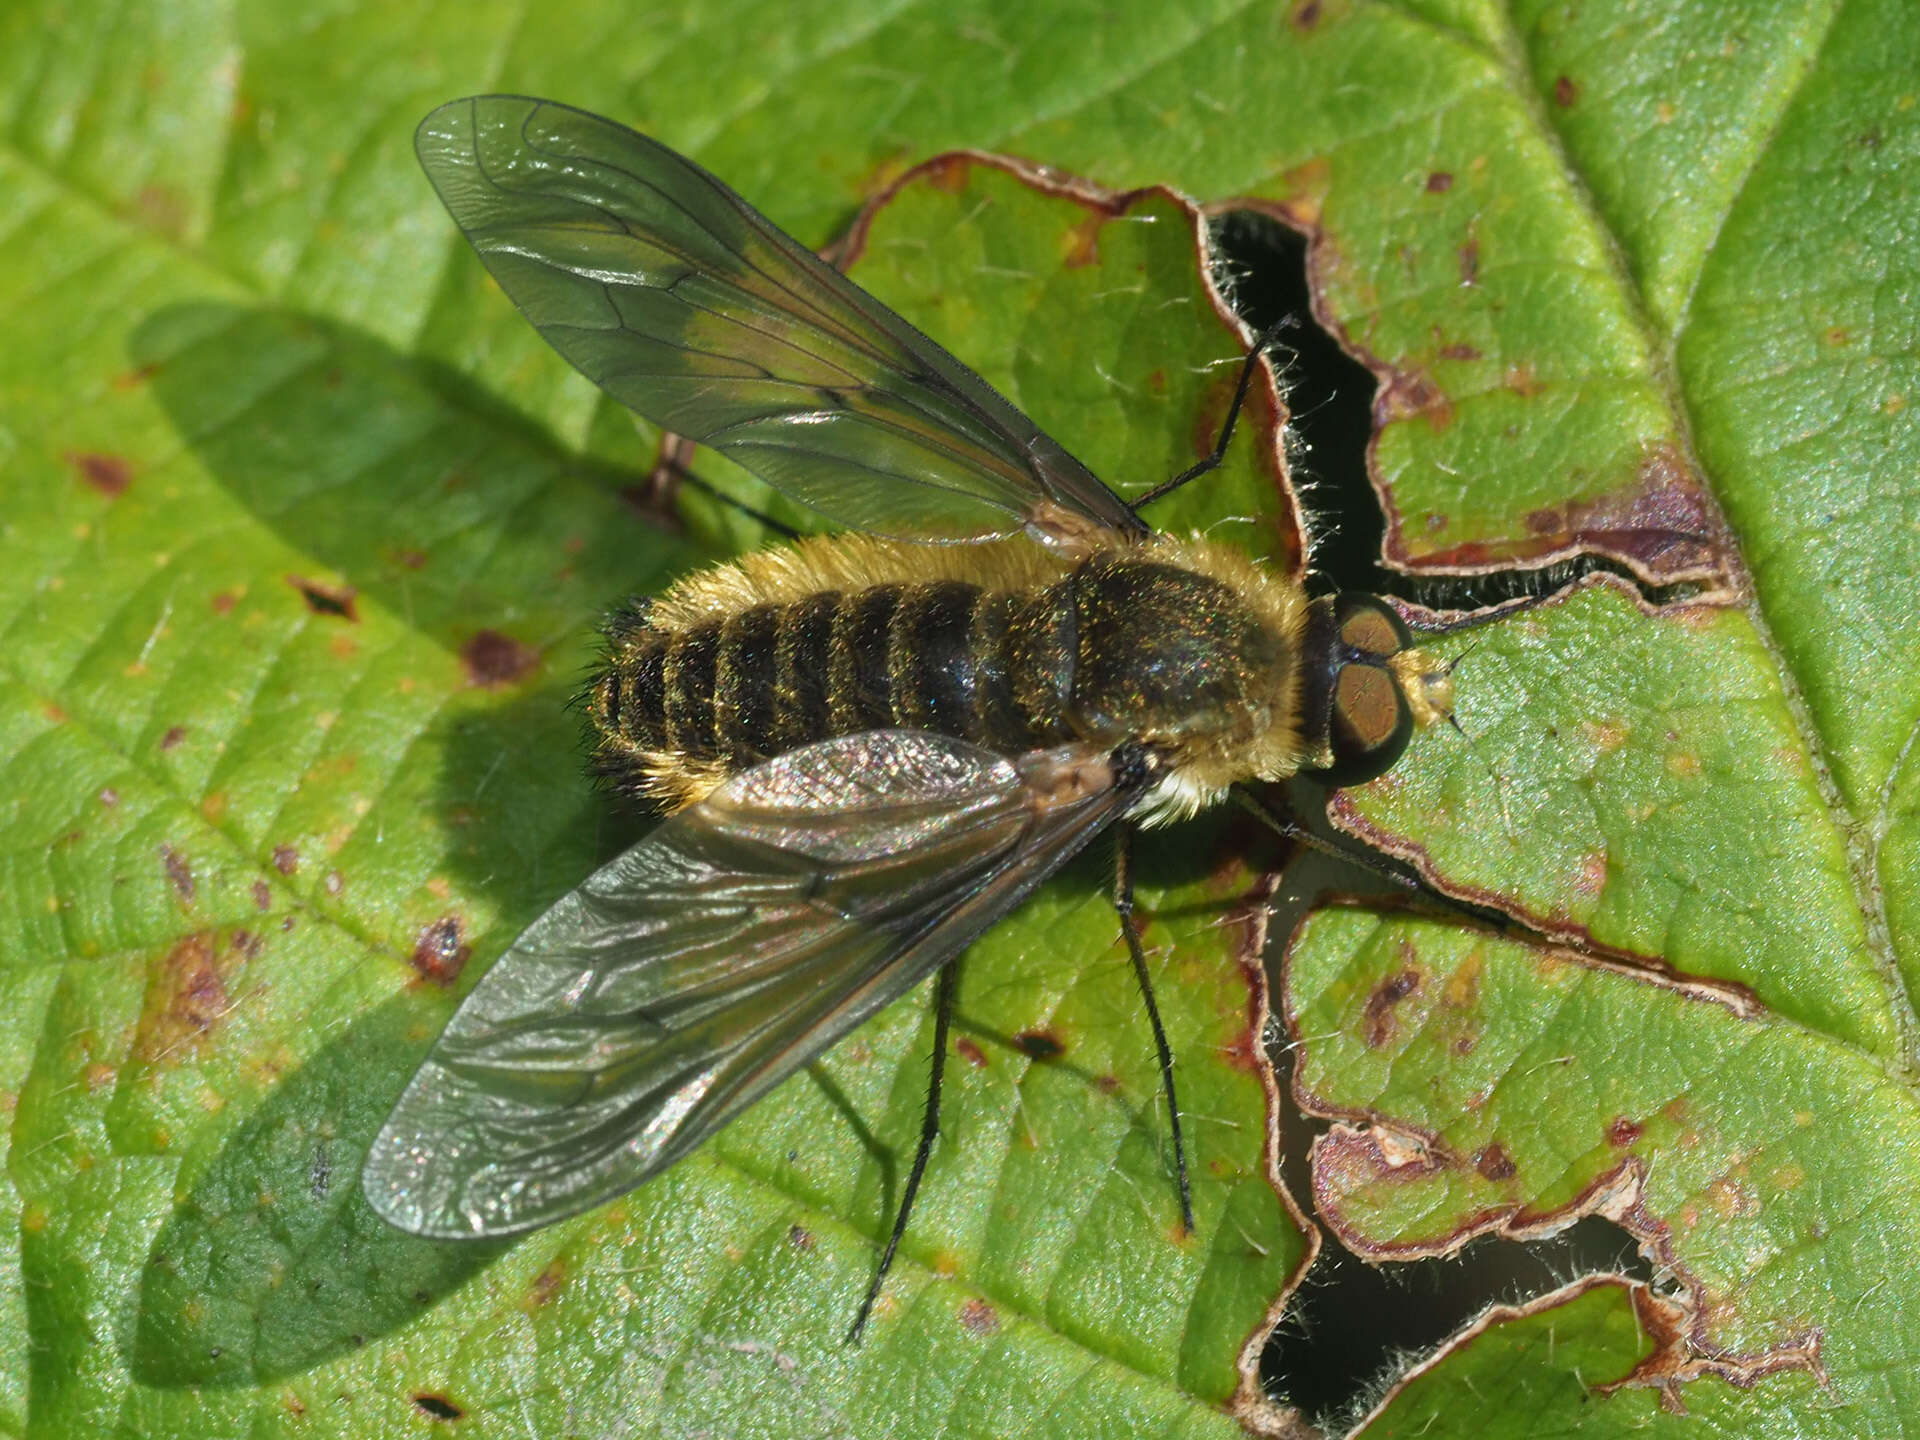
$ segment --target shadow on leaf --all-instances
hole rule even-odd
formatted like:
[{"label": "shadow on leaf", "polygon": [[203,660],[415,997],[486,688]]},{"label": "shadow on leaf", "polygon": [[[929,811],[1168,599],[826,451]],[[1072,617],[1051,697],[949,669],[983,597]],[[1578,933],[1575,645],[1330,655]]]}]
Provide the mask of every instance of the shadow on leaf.
[{"label": "shadow on leaf", "polygon": [[586,625],[624,595],[658,588],[676,571],[708,557],[611,497],[639,477],[585,460],[465,377],[437,362],[403,355],[362,331],[285,311],[196,302],[162,308],[139,324],[129,354],[179,434],[215,479],[321,573],[287,577],[312,611],[349,625],[370,601],[463,659],[470,684],[497,689],[516,682],[560,635]]},{"label": "shadow on leaf", "polygon": [[492,1262],[508,1241],[427,1241],[393,1229],[371,1211],[360,1191],[359,1170],[368,1145],[444,1017],[444,1003],[411,989],[371,1012],[285,1080],[221,1149],[154,1242],[141,1279],[138,1305],[122,1348],[139,1382],[160,1387],[242,1387],[303,1372],[404,1326]]}]

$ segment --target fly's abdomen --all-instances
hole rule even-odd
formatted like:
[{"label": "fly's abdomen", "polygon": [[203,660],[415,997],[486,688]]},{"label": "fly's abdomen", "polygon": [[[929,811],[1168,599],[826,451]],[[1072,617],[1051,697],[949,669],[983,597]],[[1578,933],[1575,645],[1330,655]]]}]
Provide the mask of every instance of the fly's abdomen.
[{"label": "fly's abdomen", "polygon": [[680,803],[732,773],[810,742],[880,728],[925,728],[1014,753],[1066,739],[1064,698],[1071,687],[1072,613],[1059,586],[1022,594],[947,580],[823,591],[786,604],[763,605],[673,631],[650,625],[644,604],[620,613],[608,625],[609,659],[587,694],[596,768],[621,788]]}]

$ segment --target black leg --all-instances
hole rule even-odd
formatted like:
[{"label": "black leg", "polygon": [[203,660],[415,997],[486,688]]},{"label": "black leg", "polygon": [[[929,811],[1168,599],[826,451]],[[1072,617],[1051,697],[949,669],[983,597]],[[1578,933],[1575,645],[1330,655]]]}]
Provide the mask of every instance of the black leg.
[{"label": "black leg", "polygon": [[1511,931],[1515,922],[1504,913],[1469,903],[1438,890],[1415,875],[1405,873],[1369,851],[1352,849],[1326,840],[1305,827],[1290,811],[1267,800],[1243,784],[1234,784],[1230,792],[1233,799],[1281,837],[1379,875],[1412,896],[1505,933]]},{"label": "black leg", "polygon": [[800,532],[787,524],[760,511],[731,495],[692,471],[675,459],[663,457],[658,467],[669,472],[681,481],[713,499],[735,510],[789,540],[798,539]]},{"label": "black leg", "polygon": [[1146,506],[1218,467],[1223,461],[1259,360],[1287,322],[1269,329],[1258,337],[1243,363],[1233,400],[1212,453],[1195,465],[1155,487],[1128,505],[1135,515]]},{"label": "black leg", "polygon": [[908,1221],[933,1146],[938,1134],[941,1090],[948,1035],[956,993],[960,961],[957,957],[939,972],[936,991],[935,1032],[929,1089],[919,1141],[889,1239],[873,1278],[846,1338],[846,1344],[857,1345],[889,1272]]},{"label": "black leg", "polygon": [[1158,1056],[1164,1090],[1169,1108],[1172,1141],[1183,1226],[1189,1234],[1195,1230],[1189,1175],[1175,1089],[1172,1057],[1153,991],[1141,940],[1135,919],[1132,874],[1132,844],[1135,828],[1131,822],[1121,821],[1117,827],[1114,902],[1150,1022]]},{"label": "black leg", "polygon": [[1324,839],[1300,823],[1290,810],[1272,803],[1246,786],[1236,783],[1231,789],[1232,798],[1281,837],[1332,857],[1372,871],[1399,887],[1416,894],[1426,895],[1428,889],[1417,879],[1402,872],[1369,852],[1348,849]]}]

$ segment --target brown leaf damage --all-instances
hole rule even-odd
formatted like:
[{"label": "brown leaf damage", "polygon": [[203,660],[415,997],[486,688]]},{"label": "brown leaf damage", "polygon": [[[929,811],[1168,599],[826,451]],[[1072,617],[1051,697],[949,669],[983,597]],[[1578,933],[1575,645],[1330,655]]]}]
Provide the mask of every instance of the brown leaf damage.
[{"label": "brown leaf damage", "polygon": [[[1700,479],[1675,447],[1662,443],[1644,454],[1631,486],[1527,512],[1514,535],[1442,547],[1423,520],[1418,538],[1409,535],[1390,491],[1381,496],[1388,515],[1387,555],[1390,562],[1407,568],[1473,574],[1521,563],[1545,565],[1586,553],[1616,557],[1653,585],[1685,580],[1710,580],[1722,577],[1733,542]],[[1451,403],[1420,388],[1401,401],[1402,412],[1388,414],[1389,398],[1400,392],[1402,382],[1388,382],[1375,411],[1389,419],[1422,412],[1437,430],[1451,419]]]},{"label": "brown leaf damage", "polygon": [[[1487,345],[1464,346],[1459,338],[1419,350],[1377,334],[1380,275],[1342,251],[1343,236],[1325,223],[1326,206],[1335,176],[1329,160],[1320,155],[1281,171],[1271,193],[1215,206],[1267,214],[1306,235],[1308,276],[1315,318],[1377,381],[1366,467],[1388,521],[1383,557],[1389,565],[1412,571],[1472,575],[1519,565],[1547,566],[1587,555],[1616,559],[1649,585],[1726,581],[1736,570],[1736,548],[1718,507],[1682,446],[1677,423],[1660,438],[1649,440],[1632,475],[1570,473],[1558,478],[1566,501],[1510,515],[1475,514],[1470,537],[1448,541],[1447,532],[1461,521],[1456,506],[1428,502],[1411,511],[1388,480],[1381,461],[1382,435],[1411,419],[1438,437],[1465,423],[1465,405],[1497,388],[1532,402],[1547,388],[1527,356],[1515,355],[1491,377],[1481,364]],[[1460,292],[1472,298],[1485,294],[1478,217],[1433,203],[1418,242],[1451,252]],[[1427,170],[1418,180],[1426,195],[1444,196],[1458,188],[1452,170]],[[1495,302],[1469,298],[1452,318],[1453,328],[1496,321],[1478,307]]]},{"label": "brown leaf damage", "polygon": [[460,648],[469,683],[477,688],[498,689],[517,683],[538,666],[538,652],[502,632],[484,628],[476,633]]},{"label": "brown leaf damage", "polygon": [[196,893],[196,882],[189,860],[170,846],[162,844],[159,850],[165,875],[170,886],[183,906],[191,905]]},{"label": "brown leaf damage", "polygon": [[132,466],[125,458],[110,453],[69,451],[63,457],[83,482],[108,499],[118,498],[130,486],[133,476]]},{"label": "brown leaf damage", "polygon": [[[1655,1388],[1667,1409],[1682,1411],[1681,1384],[1711,1377],[1742,1388],[1781,1371],[1804,1371],[1822,1379],[1823,1326],[1816,1301],[1782,1300],[1755,1277],[1782,1219],[1763,1210],[1804,1181],[1803,1170],[1776,1160],[1758,1164],[1754,1137],[1741,1133],[1711,1089],[1673,1093],[1674,1078],[1650,1079],[1642,1113],[1612,1105],[1583,1115],[1582,1101],[1632,1093],[1633,1078],[1612,1073],[1605,1043],[1562,1035],[1561,1013],[1597,1027],[1603,1006],[1682,1007],[1698,1016],[1703,1056],[1737,1044],[1756,1022],[1686,984],[1657,981],[1586,957],[1429,925],[1409,930],[1376,929],[1346,962],[1289,952],[1286,1020],[1301,1057],[1293,1085],[1302,1112],[1333,1122],[1310,1148],[1312,1208],[1347,1250],[1371,1262],[1446,1259],[1481,1237],[1523,1242],[1552,1237],[1586,1216],[1605,1217],[1634,1238],[1658,1280],[1652,1285],[1619,1277],[1653,1346],[1625,1375],[1583,1377],[1600,1392],[1624,1386]],[[1293,966],[1313,966],[1304,1001],[1294,1000]],[[1478,1326],[1451,1338],[1441,1356],[1471,1344]],[[1507,1319],[1557,1303],[1550,1297]],[[1475,1052],[1490,1042],[1498,1061]]]},{"label": "brown leaf damage", "polygon": [[465,939],[463,924],[458,916],[449,915],[441,918],[424,927],[419,934],[410,957],[412,967],[421,979],[443,988],[451,987],[458,980],[471,953],[471,946]]},{"label": "brown leaf damage", "polygon": [[352,586],[331,584],[289,573],[285,578],[288,584],[301,595],[308,609],[316,615],[358,623],[357,593]]},{"label": "brown leaf damage", "polygon": [[261,954],[264,943],[257,934],[240,928],[223,935],[203,930],[180,939],[151,966],[134,1048],[139,1057],[154,1065],[196,1054],[235,1006],[234,984],[247,965]]}]

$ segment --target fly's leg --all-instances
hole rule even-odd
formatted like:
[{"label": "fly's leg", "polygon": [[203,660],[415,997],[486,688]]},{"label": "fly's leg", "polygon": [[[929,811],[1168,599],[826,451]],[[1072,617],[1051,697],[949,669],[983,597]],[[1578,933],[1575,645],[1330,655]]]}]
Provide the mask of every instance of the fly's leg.
[{"label": "fly's leg", "polygon": [[1230,789],[1231,798],[1281,838],[1373,872],[1405,891],[1424,898],[1429,890],[1417,879],[1395,868],[1369,852],[1350,849],[1324,839],[1301,823],[1287,805],[1274,803],[1248,786],[1236,783]]},{"label": "fly's leg", "polygon": [[1294,842],[1380,876],[1414,900],[1434,904],[1450,914],[1461,916],[1502,933],[1512,933],[1516,922],[1506,914],[1450,896],[1416,876],[1399,870],[1376,854],[1331,842],[1304,826],[1284,804],[1277,804],[1247,786],[1236,783],[1230,789],[1231,798],[1283,839]]},{"label": "fly's leg", "polygon": [[1156,486],[1128,505],[1136,515],[1145,507],[1218,467],[1223,461],[1250,387],[1258,362],[1287,322],[1283,322],[1260,334],[1244,360],[1233,399],[1212,453],[1186,470]]},{"label": "fly's leg", "polygon": [[691,470],[685,457],[692,454],[695,447],[675,437],[675,443],[665,446],[650,478],[650,486],[663,504],[670,505],[670,493],[667,488],[669,477],[693,488],[788,540],[798,539],[801,533],[789,525],[747,504]]},{"label": "fly's leg", "polygon": [[1150,1022],[1157,1051],[1163,1086],[1169,1109],[1171,1134],[1183,1226],[1188,1233],[1195,1231],[1190,1182],[1174,1080],[1172,1055],[1157,1005],[1134,912],[1132,868],[1132,846],[1136,826],[1124,820],[1117,826],[1114,903]]},{"label": "fly's leg", "polygon": [[873,1278],[846,1337],[846,1344],[857,1345],[889,1272],[905,1230],[933,1146],[937,1138],[943,1074],[950,1024],[956,993],[960,961],[957,957],[939,971],[936,991],[935,1030],[929,1089],[918,1144],[889,1238]]}]

